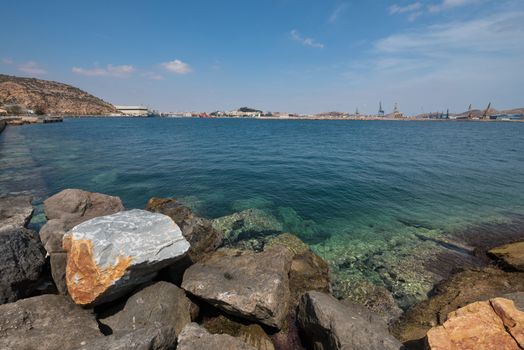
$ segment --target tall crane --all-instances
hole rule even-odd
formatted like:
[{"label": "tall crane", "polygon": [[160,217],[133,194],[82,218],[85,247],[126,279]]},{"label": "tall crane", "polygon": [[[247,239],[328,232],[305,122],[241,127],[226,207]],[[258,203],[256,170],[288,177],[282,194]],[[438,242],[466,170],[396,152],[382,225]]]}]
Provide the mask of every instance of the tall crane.
[{"label": "tall crane", "polygon": [[484,112],[483,111],[482,119],[486,119],[490,116],[488,114],[491,107],[491,102],[490,102]]}]

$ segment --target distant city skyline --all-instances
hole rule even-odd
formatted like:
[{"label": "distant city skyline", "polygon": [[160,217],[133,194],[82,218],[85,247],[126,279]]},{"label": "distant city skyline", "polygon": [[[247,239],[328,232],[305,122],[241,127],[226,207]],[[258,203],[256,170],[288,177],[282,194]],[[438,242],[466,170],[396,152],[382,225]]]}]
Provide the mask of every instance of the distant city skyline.
[{"label": "distant city skyline", "polygon": [[358,112],[365,114],[378,114],[380,100],[385,113],[392,112],[396,102],[402,112],[412,115],[440,111],[463,112],[472,104],[474,108],[484,109],[489,101],[497,110],[523,106],[522,83],[524,75],[524,0],[409,0],[364,2],[355,0],[311,1],[289,0],[261,1],[194,1],[188,2],[142,1],[76,2],[59,0],[46,2],[22,0],[3,4],[3,26],[8,29],[1,32],[0,73],[59,81],[73,85],[116,105],[143,105],[162,111],[193,111],[232,110],[244,105],[262,110],[311,114],[330,111]]}]

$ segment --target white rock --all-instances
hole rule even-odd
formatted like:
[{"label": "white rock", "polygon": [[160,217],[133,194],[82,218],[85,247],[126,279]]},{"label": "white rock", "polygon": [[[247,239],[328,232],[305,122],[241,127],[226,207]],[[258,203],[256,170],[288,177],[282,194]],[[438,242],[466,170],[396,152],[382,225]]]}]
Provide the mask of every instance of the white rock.
[{"label": "white rock", "polygon": [[90,305],[97,304],[115,299],[135,286],[151,280],[158,270],[171,264],[183,256],[188,250],[190,246],[180,229],[172,219],[165,215],[141,210],[130,210],[91,219],[76,226],[64,236],[64,248],[68,253],[66,273],[67,288],[72,298],[77,304]]}]

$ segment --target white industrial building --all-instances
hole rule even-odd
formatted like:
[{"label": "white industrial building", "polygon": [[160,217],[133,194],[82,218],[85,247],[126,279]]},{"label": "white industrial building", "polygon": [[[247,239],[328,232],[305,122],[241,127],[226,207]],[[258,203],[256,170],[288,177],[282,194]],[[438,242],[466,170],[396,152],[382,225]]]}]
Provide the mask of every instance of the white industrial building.
[{"label": "white industrial building", "polygon": [[149,112],[147,108],[148,107],[138,106],[128,106],[118,105],[120,106],[115,106],[117,110],[121,113],[126,116],[130,116],[143,117],[148,116]]}]

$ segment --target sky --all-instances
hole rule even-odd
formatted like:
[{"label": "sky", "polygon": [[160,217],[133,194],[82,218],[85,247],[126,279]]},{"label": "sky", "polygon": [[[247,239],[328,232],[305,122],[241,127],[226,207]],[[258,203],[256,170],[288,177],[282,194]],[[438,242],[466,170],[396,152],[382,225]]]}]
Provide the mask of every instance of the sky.
[{"label": "sky", "polygon": [[245,106],[276,112],[316,113],[330,111],[377,113],[380,100],[388,113],[396,102],[404,113],[413,114],[446,110],[462,112],[470,105],[483,109],[490,101],[496,109],[524,107],[524,0],[316,0],[218,0],[136,1],[132,0],[48,1],[4,0],[1,7],[3,28],[0,32],[0,73],[58,81],[71,84],[114,104],[143,105],[162,111],[202,111],[229,110]]}]

